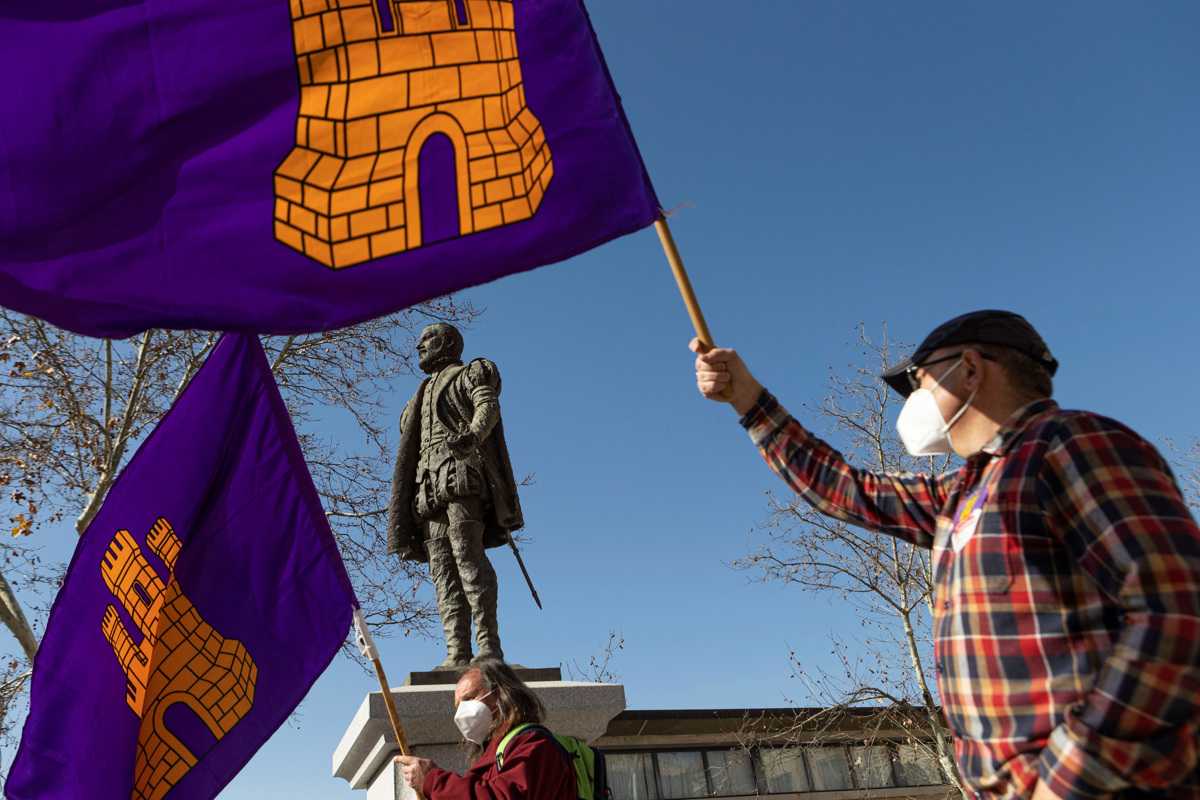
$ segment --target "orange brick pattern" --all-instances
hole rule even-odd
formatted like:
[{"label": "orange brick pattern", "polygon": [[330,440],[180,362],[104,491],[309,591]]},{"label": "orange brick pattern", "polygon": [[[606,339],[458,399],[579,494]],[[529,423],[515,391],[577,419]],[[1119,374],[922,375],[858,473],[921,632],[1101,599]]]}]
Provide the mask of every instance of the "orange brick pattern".
[{"label": "orange brick pattern", "polygon": [[295,147],[275,172],[275,235],[278,240],[329,267],[341,268],[422,246],[417,168],[420,150],[429,135],[444,133],[455,146],[460,236],[528,219],[537,211],[553,175],[552,159],[541,124],[527,106],[517,48],[512,0],[465,0],[469,21],[460,24],[453,0],[391,0],[393,31],[384,32],[376,0],[290,0],[301,90]]},{"label": "orange brick pattern", "polygon": [[135,764],[132,800],[157,800],[164,797],[198,761],[167,727],[164,716],[168,708],[181,702],[199,717],[218,741],[252,708],[258,667],[240,642],[224,638],[202,619],[174,579],[173,569],[182,544],[169,523],[160,517],[147,536],[147,547],[163,561],[169,572],[165,583],[127,530],[117,531],[101,562],[101,574],[107,586],[133,620],[142,637],[137,644],[112,605],[106,608],[101,627],[126,676],[127,704],[141,720]]}]

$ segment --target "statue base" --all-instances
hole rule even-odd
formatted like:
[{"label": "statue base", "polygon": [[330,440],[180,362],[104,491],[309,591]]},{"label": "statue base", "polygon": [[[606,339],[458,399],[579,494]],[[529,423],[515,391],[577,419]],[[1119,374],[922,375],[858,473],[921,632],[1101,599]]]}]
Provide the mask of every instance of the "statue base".
[{"label": "statue base", "polygon": [[[372,692],[364,699],[333,754],[332,774],[347,781],[352,789],[367,791],[367,800],[415,800],[416,795],[404,780],[393,759],[399,752],[388,718],[382,692]],[[460,670],[411,673],[404,686],[391,688],[391,692],[413,754],[432,759],[440,766],[460,772],[467,767],[463,742],[453,720],[453,694]],[[622,685],[564,681],[558,668],[533,669],[515,668],[518,674],[540,698],[547,710],[546,726],[555,731],[592,741],[604,734],[610,721],[625,708],[625,693]]]},{"label": "statue base", "polygon": [[[406,686],[416,686],[455,685],[460,677],[471,666],[467,665],[462,667],[450,669],[440,669],[422,672],[411,672],[403,685]],[[561,671],[560,667],[544,668],[529,668],[518,665],[510,665],[521,680],[526,683],[535,682],[562,682]]]}]

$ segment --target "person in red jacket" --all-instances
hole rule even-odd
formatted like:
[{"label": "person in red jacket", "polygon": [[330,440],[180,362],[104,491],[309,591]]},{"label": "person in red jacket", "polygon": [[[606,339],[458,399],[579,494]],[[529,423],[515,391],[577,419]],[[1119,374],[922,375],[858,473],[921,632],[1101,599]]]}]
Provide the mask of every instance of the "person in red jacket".
[{"label": "person in red jacket", "polygon": [[438,767],[432,760],[411,756],[395,757],[409,786],[418,787],[426,800],[576,800],[577,786],[575,771],[563,749],[544,729],[535,728],[518,733],[504,748],[503,768],[497,768],[496,749],[505,735],[519,724],[540,725],[546,713],[541,701],[507,664],[497,660],[487,659],[475,663],[462,674],[455,688],[455,723],[478,757],[463,775]]}]

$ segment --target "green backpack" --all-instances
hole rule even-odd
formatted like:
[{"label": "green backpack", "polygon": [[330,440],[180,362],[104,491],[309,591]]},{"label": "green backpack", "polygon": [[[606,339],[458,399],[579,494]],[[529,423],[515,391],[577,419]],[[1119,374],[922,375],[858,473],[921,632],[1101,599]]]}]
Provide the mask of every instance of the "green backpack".
[{"label": "green backpack", "polygon": [[575,737],[555,734],[543,726],[534,724],[523,724],[515,727],[507,733],[499,743],[496,753],[496,762],[497,770],[502,770],[504,752],[510,741],[518,735],[527,731],[539,732],[555,744],[572,763],[576,776],[578,800],[610,800],[610,793],[608,785],[605,759],[603,753]]}]

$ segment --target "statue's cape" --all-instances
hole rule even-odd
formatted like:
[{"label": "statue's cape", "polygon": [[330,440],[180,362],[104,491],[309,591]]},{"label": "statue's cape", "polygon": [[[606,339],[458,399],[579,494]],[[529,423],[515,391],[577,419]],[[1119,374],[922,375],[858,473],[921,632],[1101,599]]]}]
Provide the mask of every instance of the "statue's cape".
[{"label": "statue's cape", "polygon": [[[394,469],[388,516],[388,552],[407,560],[428,562],[428,554],[425,546],[423,524],[414,515],[413,504],[416,488],[416,472],[420,454],[420,430],[421,404],[430,379],[426,378],[407,404],[402,419],[400,442]],[[502,420],[498,421],[480,448],[489,493],[484,512],[484,546],[490,548],[507,544],[508,532],[521,529],[524,524],[516,483],[504,436]],[[472,412],[469,389],[465,384],[466,368],[460,365],[447,368],[457,370],[435,399],[438,416],[450,430],[465,431]]]}]

